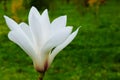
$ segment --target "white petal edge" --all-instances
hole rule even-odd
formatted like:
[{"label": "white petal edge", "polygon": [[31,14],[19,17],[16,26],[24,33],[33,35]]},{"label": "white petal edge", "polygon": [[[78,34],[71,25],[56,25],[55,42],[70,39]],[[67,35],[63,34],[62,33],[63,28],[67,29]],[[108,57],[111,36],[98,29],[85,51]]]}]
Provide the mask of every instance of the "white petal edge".
[{"label": "white petal edge", "polygon": [[51,27],[54,29],[55,28],[59,29],[66,26],[67,16],[65,15],[66,16],[61,16],[57,18],[53,21],[52,20]]},{"label": "white petal edge", "polygon": [[59,32],[60,30],[65,29],[66,29],[70,30],[70,34],[72,32],[73,26],[66,26],[68,27],[59,28],[61,29],[55,28],[51,30],[51,35],[53,35]]},{"label": "white petal edge", "polygon": [[52,35],[50,39],[46,42],[42,48],[42,52],[45,53],[49,53],[50,50],[55,47],[59,45],[65,41],[69,36],[71,34],[72,28],[63,28],[63,29],[57,32],[56,34]]},{"label": "white petal edge", "polygon": [[33,43],[37,46],[35,46],[38,51],[38,47],[39,49],[42,44],[44,40],[43,39],[42,26],[41,26],[39,18],[35,15],[33,10],[31,10],[29,16],[29,25],[31,33],[31,34],[33,37]]},{"label": "white petal edge", "polygon": [[29,14],[29,18],[34,15],[38,18],[42,17],[41,16],[38,10],[33,6],[32,7],[30,10]]},{"label": "white petal edge", "polygon": [[50,36],[49,37],[50,33],[50,22],[48,14],[48,10],[46,9],[45,9],[42,14],[41,17],[40,22],[43,30],[42,33],[43,31],[43,36],[44,40],[47,40]]},{"label": "white petal edge", "polygon": [[20,29],[19,29],[15,31],[10,31],[8,35],[8,38],[15,43],[21,47],[32,59],[35,59],[36,55],[34,48],[34,45],[32,45],[28,38],[25,36],[23,32],[22,33]]},{"label": "white petal edge", "polygon": [[68,38],[71,33],[71,29],[73,28],[66,28],[62,30],[52,36],[44,45],[41,50],[42,54],[41,52],[41,58],[43,58],[47,56],[48,54],[49,56],[49,54],[53,48],[61,44],[63,43],[61,42],[63,42]]},{"label": "white petal edge", "polygon": [[47,9],[46,9],[41,16],[38,11],[35,7],[32,7],[29,13],[29,24],[32,34],[34,38],[33,42],[34,40],[34,44],[36,44],[36,48],[40,48],[45,42],[49,36],[47,35],[51,34],[49,32],[48,26],[45,25],[47,25],[46,20],[48,17]]},{"label": "white petal edge", "polygon": [[51,64],[57,54],[69,44],[76,36],[78,32],[79,28],[71,34],[67,39],[66,41],[65,41],[60,45],[55,48],[50,55],[50,56],[49,59],[50,57],[49,63]]},{"label": "white petal edge", "polygon": [[46,22],[49,26],[50,24],[50,22],[48,14],[48,10],[46,9],[45,9],[42,14],[41,17],[44,21],[45,19],[45,24]]},{"label": "white petal edge", "polygon": [[20,27],[27,36],[31,41],[32,42],[33,42],[33,38],[30,28],[26,23],[22,22],[19,24]]},{"label": "white petal edge", "polygon": [[4,15],[5,20],[7,24],[11,31],[12,30],[17,29],[19,27],[17,23],[12,19]]}]

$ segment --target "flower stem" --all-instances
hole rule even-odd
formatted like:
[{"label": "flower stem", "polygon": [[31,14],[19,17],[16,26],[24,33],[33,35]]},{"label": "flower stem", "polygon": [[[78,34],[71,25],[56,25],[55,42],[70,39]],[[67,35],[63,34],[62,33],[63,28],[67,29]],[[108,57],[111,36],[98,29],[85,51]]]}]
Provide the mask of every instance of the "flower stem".
[{"label": "flower stem", "polygon": [[46,73],[40,73],[40,75],[38,79],[39,80],[43,80],[43,78],[45,74]]}]

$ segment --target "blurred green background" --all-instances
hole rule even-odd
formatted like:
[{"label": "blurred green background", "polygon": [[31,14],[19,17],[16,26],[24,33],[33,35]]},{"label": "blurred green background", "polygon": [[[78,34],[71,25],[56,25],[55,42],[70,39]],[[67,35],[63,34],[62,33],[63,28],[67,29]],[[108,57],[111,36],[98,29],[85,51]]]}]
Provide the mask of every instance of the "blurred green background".
[{"label": "blurred green background", "polygon": [[35,80],[37,79],[39,74],[37,73],[33,67],[32,61],[22,49],[18,46],[9,40],[7,36],[9,30],[7,26],[3,17],[3,15],[6,15],[14,19],[18,23],[23,21],[27,23],[28,19],[28,14],[31,6],[36,6],[41,13],[45,8],[48,8],[49,12],[49,16],[51,21],[56,18],[63,15],[67,15],[67,25],[71,25],[74,26],[74,30],[80,26],[82,26],[80,29],[78,34],[71,44],[70,44],[63,50],[57,55],[54,61],[51,66],[46,73],[44,80],[120,80],[120,0],[0,0],[0,80]]}]

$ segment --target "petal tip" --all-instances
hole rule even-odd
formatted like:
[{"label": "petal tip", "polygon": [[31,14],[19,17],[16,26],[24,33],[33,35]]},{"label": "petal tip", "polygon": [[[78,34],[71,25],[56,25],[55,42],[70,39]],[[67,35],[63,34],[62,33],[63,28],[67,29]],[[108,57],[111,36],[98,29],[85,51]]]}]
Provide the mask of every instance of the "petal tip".
[{"label": "petal tip", "polygon": [[67,15],[62,16],[65,18],[67,18]]},{"label": "petal tip", "polygon": [[48,9],[45,9],[42,14],[42,15],[47,14],[48,14]]},{"label": "petal tip", "polygon": [[78,32],[80,28],[79,26],[75,32],[78,33]]},{"label": "petal tip", "polygon": [[36,7],[32,6],[31,9],[32,10],[36,9]]},{"label": "petal tip", "polygon": [[66,20],[67,19],[67,15],[63,15],[62,17],[61,15],[61,18]]},{"label": "petal tip", "polygon": [[81,26],[77,27],[79,28],[83,27]]},{"label": "petal tip", "polygon": [[33,6],[32,6],[30,10],[30,13],[36,14],[34,13],[38,12],[37,8]]},{"label": "petal tip", "polygon": [[5,20],[9,19],[9,17],[5,15],[3,16],[5,19]]},{"label": "petal tip", "polygon": [[77,33],[79,30],[82,26],[79,26],[76,31]]},{"label": "petal tip", "polygon": [[2,17],[7,18],[7,16],[5,15]]},{"label": "petal tip", "polygon": [[48,9],[43,10],[46,12],[47,11],[48,13]]}]

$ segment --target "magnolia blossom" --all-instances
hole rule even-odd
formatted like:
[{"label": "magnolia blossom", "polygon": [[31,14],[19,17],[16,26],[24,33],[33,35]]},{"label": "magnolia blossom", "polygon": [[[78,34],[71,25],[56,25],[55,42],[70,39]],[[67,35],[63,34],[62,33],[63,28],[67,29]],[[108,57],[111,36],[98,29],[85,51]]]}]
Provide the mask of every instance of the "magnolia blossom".
[{"label": "magnolia blossom", "polygon": [[53,61],[56,55],[64,48],[74,39],[78,32],[78,28],[76,31],[72,32],[72,28],[71,26],[67,26],[66,28],[66,16],[61,16],[57,18],[50,23],[49,16],[48,18],[48,13],[47,9],[41,14],[39,14],[38,10],[34,7],[33,6],[30,10],[28,18],[28,24],[22,22],[19,24],[15,22],[15,21],[10,18],[6,16],[4,16],[5,19],[7,24],[11,31],[10,31],[8,35],[9,39],[21,47],[30,57],[33,61],[34,66],[37,71],[40,72],[44,72],[48,69],[50,65]]}]

